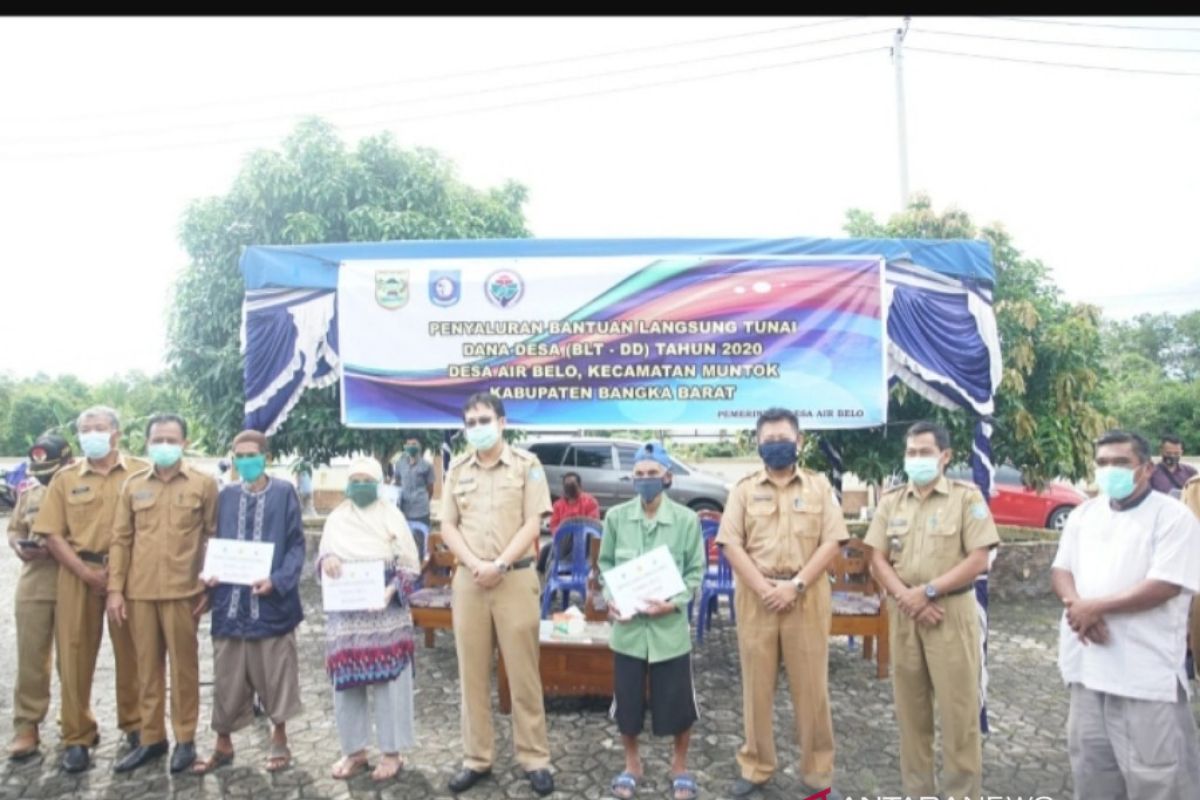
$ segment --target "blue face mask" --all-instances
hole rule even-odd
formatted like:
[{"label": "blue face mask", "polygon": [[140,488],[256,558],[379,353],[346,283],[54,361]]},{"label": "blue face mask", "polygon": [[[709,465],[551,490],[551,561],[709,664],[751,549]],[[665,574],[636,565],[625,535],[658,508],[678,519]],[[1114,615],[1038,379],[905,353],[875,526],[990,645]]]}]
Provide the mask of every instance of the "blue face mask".
[{"label": "blue face mask", "polygon": [[1135,488],[1134,470],[1126,467],[1112,466],[1097,467],[1096,474],[1096,482],[1099,489],[1105,495],[1118,502],[1124,500],[1132,494]]},{"label": "blue face mask", "polygon": [[904,470],[914,484],[920,486],[926,485],[936,479],[939,473],[939,458],[934,456],[916,457],[906,458],[904,464]]},{"label": "blue face mask", "polygon": [[174,465],[181,459],[182,453],[182,446],[178,444],[164,443],[153,443],[148,446],[148,454],[153,463],[158,467],[164,468],[168,468]]},{"label": "blue face mask", "polygon": [[797,443],[793,441],[773,441],[760,444],[758,448],[758,453],[768,468],[774,470],[781,470],[796,465],[798,450]]},{"label": "blue face mask", "polygon": [[105,458],[111,451],[111,433],[106,431],[80,432],[79,437],[81,448],[85,456],[89,459],[97,460]]},{"label": "blue face mask", "polygon": [[644,504],[651,504],[668,486],[661,477],[637,478],[633,478],[633,486],[640,496]]}]

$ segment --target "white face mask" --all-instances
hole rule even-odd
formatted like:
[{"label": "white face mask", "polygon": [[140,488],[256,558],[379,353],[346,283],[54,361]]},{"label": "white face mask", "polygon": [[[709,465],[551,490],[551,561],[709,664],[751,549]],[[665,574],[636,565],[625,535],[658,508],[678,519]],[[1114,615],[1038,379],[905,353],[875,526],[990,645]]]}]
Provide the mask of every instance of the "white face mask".
[{"label": "white face mask", "polygon": [[487,451],[497,442],[500,436],[496,423],[494,421],[485,425],[478,425],[466,429],[466,437],[469,444],[477,450],[482,451]]}]

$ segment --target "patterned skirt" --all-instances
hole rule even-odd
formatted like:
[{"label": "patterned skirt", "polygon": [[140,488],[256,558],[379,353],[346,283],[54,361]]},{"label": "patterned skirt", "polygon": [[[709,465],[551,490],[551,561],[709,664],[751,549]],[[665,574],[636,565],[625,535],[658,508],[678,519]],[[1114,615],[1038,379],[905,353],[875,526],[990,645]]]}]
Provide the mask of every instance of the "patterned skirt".
[{"label": "patterned skirt", "polygon": [[376,611],[326,612],[326,670],[336,690],[392,681],[399,676],[412,660],[414,653],[413,628],[409,608],[391,604],[385,610]]}]

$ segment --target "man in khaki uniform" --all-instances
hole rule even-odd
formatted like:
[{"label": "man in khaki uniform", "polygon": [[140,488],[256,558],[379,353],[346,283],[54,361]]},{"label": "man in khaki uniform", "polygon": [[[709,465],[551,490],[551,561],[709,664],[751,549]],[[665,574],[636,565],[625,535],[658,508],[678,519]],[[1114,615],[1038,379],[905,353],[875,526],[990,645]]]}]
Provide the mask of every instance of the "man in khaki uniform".
[{"label": "man in khaki uniform", "polygon": [[981,656],[978,614],[973,588],[976,577],[987,570],[989,550],[1000,542],[988,505],[976,485],[945,479],[944,471],[952,455],[947,430],[934,423],[918,422],[907,430],[905,467],[910,482],[883,495],[863,543],[872,548],[872,572],[888,595],[891,657],[893,662],[896,714],[900,732],[901,775],[904,793],[914,796],[937,795],[934,771],[934,699],[940,711],[944,767],[941,791],[944,796],[977,798],[982,794],[982,759],[979,721]]},{"label": "man in khaki uniform", "polygon": [[132,475],[122,489],[115,518],[108,587],[108,611],[110,623],[131,629],[137,658],[142,726],[141,745],[114,766],[117,772],[128,772],[168,752],[164,720],[166,686],[164,658],[169,654],[171,675],[171,718],[176,745],[170,764],[171,773],[183,772],[195,761],[194,739],[199,715],[199,673],[197,627],[199,618],[207,609],[208,595],[200,578],[206,542],[215,532],[218,491],[215,479],[183,462],[182,453],[187,444],[187,423],[175,414],[157,414],[149,420],[146,437],[148,453],[154,466]]},{"label": "man in khaki uniform", "polygon": [[[66,772],[83,772],[90,764],[88,749],[99,741],[98,727],[90,706],[93,677],[104,624],[104,598],[108,581],[107,564],[118,494],[127,477],[147,464],[115,449],[121,433],[117,412],[102,406],[82,411],[76,425],[84,460],[60,471],[51,482],[33,526],[34,533],[46,537],[46,545],[59,565],[55,619],[55,642],[60,682],[63,755],[62,766]],[[115,663],[118,724],[130,748],[138,747],[140,723],[135,652],[128,629],[109,625]]]},{"label": "man in khaki uniform", "polygon": [[494,739],[490,695],[492,656],[497,642],[505,662],[513,700],[512,715],[516,756],[537,795],[549,795],[555,786],[549,768],[549,751],[539,667],[540,582],[534,567],[541,518],[551,513],[549,490],[539,460],[530,452],[510,447],[502,437],[505,422],[503,402],[493,394],[473,394],[463,407],[466,436],[473,450],[452,462],[446,480],[441,521],[443,538],[460,563],[452,584],[453,617],[462,696],[463,768],[448,782],[451,792],[463,792],[490,775],[494,759]]},{"label": "man in khaki uniform", "polygon": [[29,452],[29,474],[38,481],[20,494],[8,525],[8,543],[23,564],[16,590],[15,611],[18,665],[13,698],[13,720],[14,736],[8,748],[9,757],[18,761],[34,755],[38,751],[40,739],[38,727],[45,717],[50,703],[50,680],[58,565],[44,545],[43,537],[33,534],[32,527],[50,481],[59,470],[71,462],[71,450],[65,439],[55,434],[47,434],[38,438]]},{"label": "man in khaki uniform", "polygon": [[824,573],[849,535],[840,506],[826,477],[797,466],[798,449],[804,440],[793,412],[773,407],[758,417],[757,436],[764,467],[740,480],[731,492],[723,514],[717,540],[736,575],[735,605],[742,678],[745,743],[736,756],[742,774],[729,790],[734,797],[745,797],[764,785],[777,769],[773,716],[779,663],[782,656],[794,708],[796,737],[802,752],[801,775],[807,795],[829,787],[831,799],[842,796],[832,789],[834,766],[834,738],[828,690],[828,640],[831,624],[831,590]]},{"label": "man in khaki uniform", "polygon": [[[1192,652],[1193,663],[1197,678],[1200,679],[1200,593],[1192,598],[1190,610],[1189,627],[1190,648]],[[1194,476],[1184,485],[1180,498],[1199,519],[1200,517],[1200,476]]]}]

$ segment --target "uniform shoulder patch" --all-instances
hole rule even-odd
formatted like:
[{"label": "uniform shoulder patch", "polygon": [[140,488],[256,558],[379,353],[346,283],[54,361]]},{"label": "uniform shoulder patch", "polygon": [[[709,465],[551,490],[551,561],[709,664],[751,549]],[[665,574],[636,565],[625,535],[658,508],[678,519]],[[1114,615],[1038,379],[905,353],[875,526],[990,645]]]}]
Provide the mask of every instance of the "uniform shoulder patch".
[{"label": "uniform shoulder patch", "polygon": [[970,513],[973,518],[981,520],[988,518],[990,514],[990,510],[986,502],[980,500],[970,505]]},{"label": "uniform shoulder patch", "polygon": [[532,481],[537,482],[542,480],[544,476],[543,469],[539,466],[535,466],[528,472],[528,478]]},{"label": "uniform shoulder patch", "polygon": [[470,451],[459,454],[452,459],[448,469],[452,470],[467,462],[471,456],[471,452]]},{"label": "uniform shoulder patch", "polygon": [[510,445],[511,452],[518,458],[525,460],[532,460],[537,458],[532,452],[526,449],[516,447]]},{"label": "uniform shoulder patch", "polygon": [[739,485],[744,483],[756,481],[761,477],[762,470],[755,470],[749,473],[748,473],[737,480],[735,485]]}]

